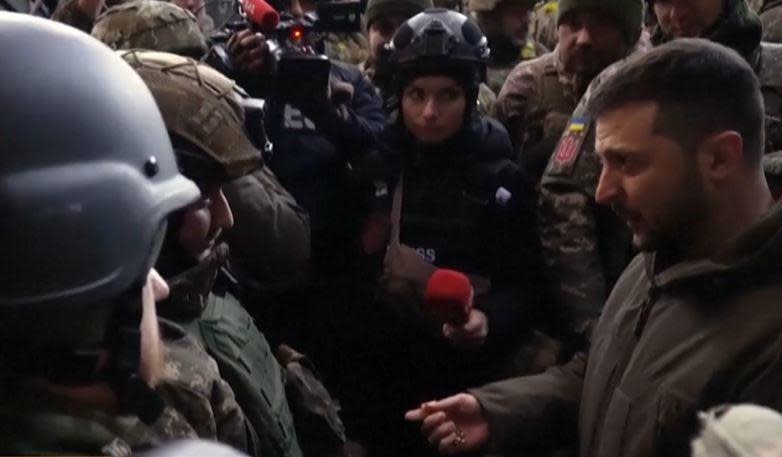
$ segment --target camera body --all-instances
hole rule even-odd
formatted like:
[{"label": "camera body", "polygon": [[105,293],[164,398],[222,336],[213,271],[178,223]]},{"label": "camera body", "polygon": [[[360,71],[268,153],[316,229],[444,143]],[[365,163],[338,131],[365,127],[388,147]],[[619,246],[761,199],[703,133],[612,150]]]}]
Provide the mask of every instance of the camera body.
[{"label": "camera body", "polygon": [[[284,99],[291,94],[316,100],[327,99],[331,63],[323,51],[323,38],[329,33],[349,33],[361,31],[362,0],[316,0],[316,10],[295,18],[284,10],[288,7],[283,0],[267,4],[262,0],[237,0],[237,14],[212,37],[213,47],[207,59],[207,63],[236,78],[230,57],[224,46],[231,35],[239,30],[250,28],[265,35],[268,52],[268,64],[261,78],[268,80],[256,86],[265,88],[263,96]],[[257,19],[259,15],[247,14],[257,8],[272,8],[283,11],[273,28],[268,26],[270,21],[254,22],[251,18]]]}]

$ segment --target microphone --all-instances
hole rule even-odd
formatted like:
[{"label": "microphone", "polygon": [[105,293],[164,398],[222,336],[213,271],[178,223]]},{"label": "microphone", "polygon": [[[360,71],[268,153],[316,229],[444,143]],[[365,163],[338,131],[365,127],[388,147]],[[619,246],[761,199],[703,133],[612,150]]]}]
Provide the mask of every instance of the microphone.
[{"label": "microphone", "polygon": [[447,269],[437,269],[428,281],[425,293],[424,306],[439,320],[460,326],[466,322],[472,308],[474,291],[468,277],[460,272]]},{"label": "microphone", "polygon": [[248,20],[253,24],[259,27],[264,31],[269,31],[275,29],[279,23],[280,17],[278,12],[264,0],[241,0],[241,4]]}]

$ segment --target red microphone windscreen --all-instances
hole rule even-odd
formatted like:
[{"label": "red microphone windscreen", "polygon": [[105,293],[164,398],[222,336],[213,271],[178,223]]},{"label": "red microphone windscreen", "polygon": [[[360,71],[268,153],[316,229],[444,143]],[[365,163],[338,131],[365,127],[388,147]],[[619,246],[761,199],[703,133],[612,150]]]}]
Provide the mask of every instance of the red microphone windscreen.
[{"label": "red microphone windscreen", "polygon": [[445,269],[437,269],[429,279],[425,293],[425,307],[442,321],[458,324],[464,323],[467,319],[472,307],[473,295],[473,289],[468,277],[461,272]]},{"label": "red microphone windscreen", "polygon": [[264,31],[269,31],[274,29],[279,23],[279,14],[273,7],[263,0],[242,0],[242,7],[249,21],[258,26]]}]

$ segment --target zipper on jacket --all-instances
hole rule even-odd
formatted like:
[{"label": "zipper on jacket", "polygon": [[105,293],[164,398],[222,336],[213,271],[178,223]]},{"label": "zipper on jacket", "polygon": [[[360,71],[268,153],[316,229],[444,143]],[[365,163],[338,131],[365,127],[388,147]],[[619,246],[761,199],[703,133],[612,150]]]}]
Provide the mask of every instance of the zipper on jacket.
[{"label": "zipper on jacket", "polygon": [[640,338],[650,315],[652,309],[660,294],[659,288],[651,287],[648,292],[647,296],[642,305],[640,313],[634,329],[635,338]]}]

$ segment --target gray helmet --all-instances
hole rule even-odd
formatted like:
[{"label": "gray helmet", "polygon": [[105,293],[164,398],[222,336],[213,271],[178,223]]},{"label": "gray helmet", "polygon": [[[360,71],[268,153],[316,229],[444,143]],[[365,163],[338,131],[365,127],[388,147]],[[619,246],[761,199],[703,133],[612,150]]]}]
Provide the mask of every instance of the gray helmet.
[{"label": "gray helmet", "polygon": [[4,259],[0,271],[0,339],[28,347],[42,345],[62,350],[94,347],[105,341],[120,298],[130,291],[139,291],[149,269],[154,262],[168,215],[199,198],[197,186],[179,174],[165,125],[151,95],[141,78],[120,58],[96,40],[75,29],[55,22],[14,13],[0,13],[0,28],[3,32],[0,61],[16,71],[0,71],[0,104],[4,109],[0,121],[0,240],[0,258]]},{"label": "gray helmet", "polygon": [[217,442],[197,439],[190,439],[170,442],[143,453],[139,454],[139,457],[199,457],[203,456],[216,457],[247,457],[247,455],[231,447]]}]

